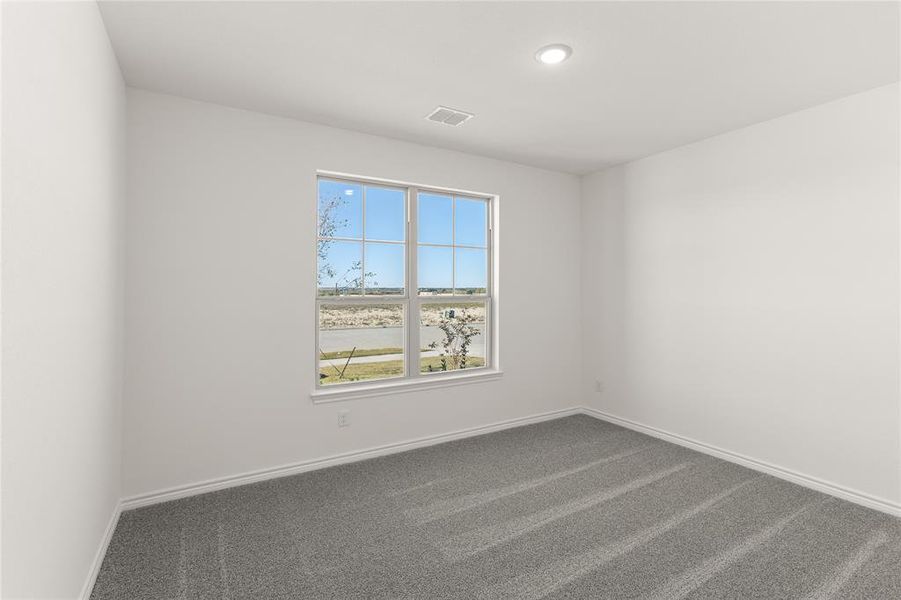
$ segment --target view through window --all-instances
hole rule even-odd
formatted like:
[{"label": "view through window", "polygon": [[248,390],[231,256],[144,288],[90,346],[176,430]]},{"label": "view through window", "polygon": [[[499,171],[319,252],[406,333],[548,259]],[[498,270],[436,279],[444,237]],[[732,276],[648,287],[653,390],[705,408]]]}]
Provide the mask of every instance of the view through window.
[{"label": "view through window", "polygon": [[438,377],[443,373],[490,366],[489,358],[491,198],[442,191],[320,176],[318,183],[317,287],[317,370],[320,386],[399,378]]}]

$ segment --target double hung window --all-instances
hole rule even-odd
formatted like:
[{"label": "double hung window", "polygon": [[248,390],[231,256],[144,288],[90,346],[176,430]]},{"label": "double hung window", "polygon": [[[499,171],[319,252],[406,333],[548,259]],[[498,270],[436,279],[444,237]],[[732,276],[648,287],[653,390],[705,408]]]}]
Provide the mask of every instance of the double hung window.
[{"label": "double hung window", "polygon": [[492,366],[492,197],[412,186],[326,176],[318,177],[317,289],[316,304],[317,335],[316,366],[318,387],[352,386],[382,381],[452,377]]}]

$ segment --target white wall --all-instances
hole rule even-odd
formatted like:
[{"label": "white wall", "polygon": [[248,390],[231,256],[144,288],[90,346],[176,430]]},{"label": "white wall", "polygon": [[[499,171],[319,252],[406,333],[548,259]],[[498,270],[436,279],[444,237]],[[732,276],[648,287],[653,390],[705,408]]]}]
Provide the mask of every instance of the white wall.
[{"label": "white wall", "polygon": [[[600,410],[891,501],[901,501],[901,457],[899,396],[899,93],[896,83],[594,174],[583,181],[582,230],[584,398]],[[600,395],[593,390],[595,378],[603,381],[606,389]]]},{"label": "white wall", "polygon": [[73,598],[79,595],[121,493],[122,276],[121,245],[124,170],[125,88],[95,3],[25,4],[7,2],[3,4],[2,49],[3,104],[2,171],[2,544],[3,598]]},{"label": "white wall", "polygon": [[[577,177],[326,127],[135,90],[129,90],[126,322],[125,492],[128,496],[567,407],[578,403],[580,373],[578,311],[579,270],[578,249],[579,181]],[[316,198],[316,168],[500,194],[501,380],[445,389],[358,400],[340,404],[313,405],[314,317],[313,295]],[[337,428],[337,409],[351,409],[351,427]],[[566,303],[554,303],[568,292]]]}]

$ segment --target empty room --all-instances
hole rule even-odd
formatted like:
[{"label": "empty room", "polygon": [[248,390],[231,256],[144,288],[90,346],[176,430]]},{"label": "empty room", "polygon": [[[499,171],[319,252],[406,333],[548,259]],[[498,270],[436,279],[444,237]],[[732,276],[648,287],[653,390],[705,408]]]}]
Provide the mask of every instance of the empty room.
[{"label": "empty room", "polygon": [[0,595],[5,600],[754,600],[901,600],[901,3],[892,1],[453,1],[4,1],[0,2],[0,193]]}]

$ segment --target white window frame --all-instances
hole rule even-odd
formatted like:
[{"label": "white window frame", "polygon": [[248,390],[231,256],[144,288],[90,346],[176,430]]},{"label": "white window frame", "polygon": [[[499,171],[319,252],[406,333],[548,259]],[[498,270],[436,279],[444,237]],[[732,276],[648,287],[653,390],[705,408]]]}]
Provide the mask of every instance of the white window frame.
[{"label": "white window frame", "polygon": [[[365,294],[365,282],[361,295],[320,296],[317,280],[313,278],[315,345],[313,365],[315,387],[310,396],[315,403],[329,402],[471,383],[499,378],[503,372],[499,368],[497,257],[499,196],[491,194],[327,171],[317,171],[315,179],[315,207],[317,214],[314,225],[314,273],[318,272],[318,191],[320,179],[345,182],[362,186],[373,185],[405,190],[406,201],[405,280],[403,295],[389,295]],[[450,294],[423,296],[418,295],[418,243],[417,214],[419,193],[430,193],[482,200],[487,203],[487,293],[458,295]],[[404,374],[394,378],[327,385],[320,385],[320,343],[319,316],[321,304],[398,304],[404,308]],[[486,303],[485,344],[485,366],[446,372],[421,373],[419,368],[420,350],[420,309],[422,305],[477,301]],[[363,256],[360,260],[365,260],[365,190],[362,199]],[[476,247],[460,244],[423,244],[432,247]],[[452,269],[456,270],[456,258],[454,253]],[[365,275],[365,262],[361,268]]]}]

